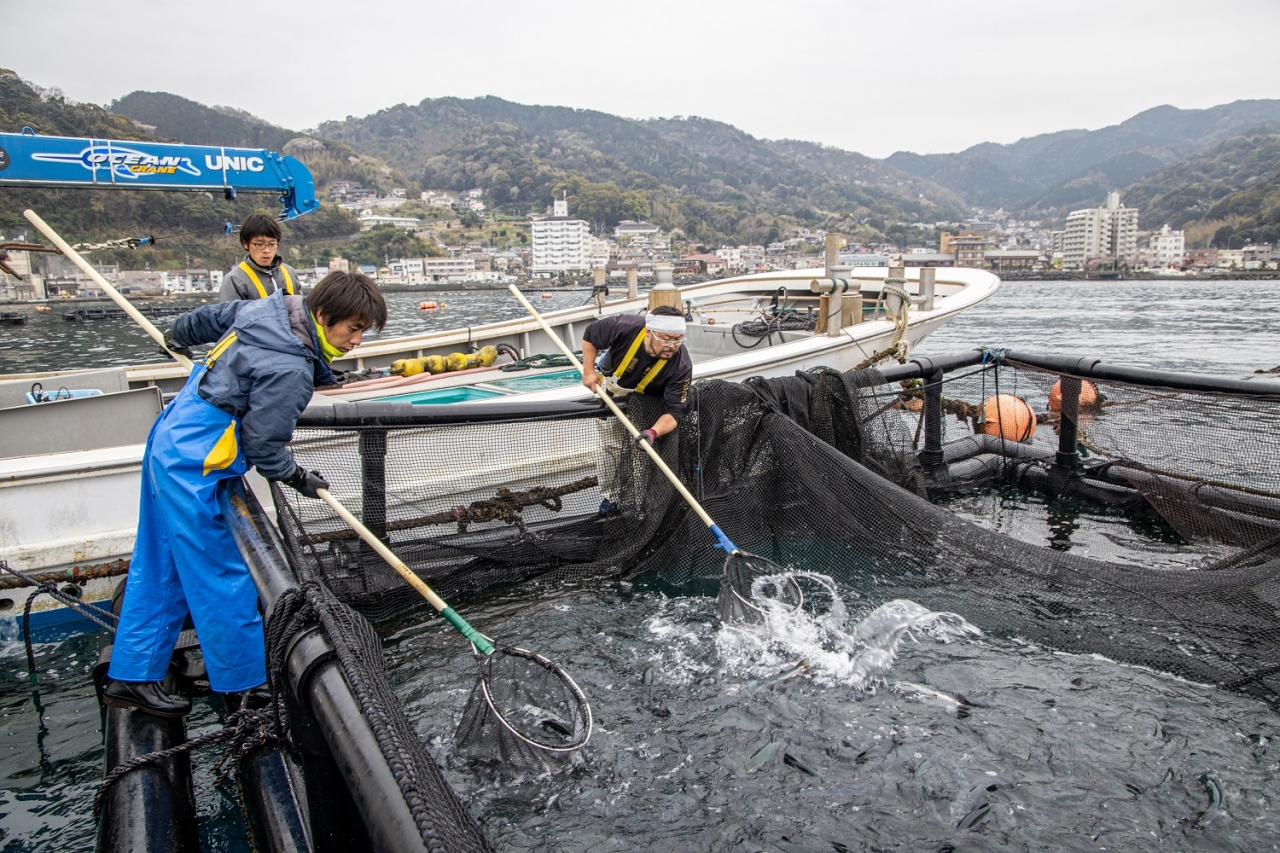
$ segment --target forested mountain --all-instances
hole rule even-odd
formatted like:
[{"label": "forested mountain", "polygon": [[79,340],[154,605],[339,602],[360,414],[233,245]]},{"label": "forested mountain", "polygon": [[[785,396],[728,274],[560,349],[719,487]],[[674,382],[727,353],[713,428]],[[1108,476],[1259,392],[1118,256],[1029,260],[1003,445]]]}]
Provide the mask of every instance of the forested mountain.
[{"label": "forested mountain", "polygon": [[[810,226],[836,222],[848,230],[877,217],[876,233],[899,222],[959,215],[962,209],[949,200],[942,204],[920,199],[918,193],[887,192],[881,186],[866,186],[807,167],[749,135],[726,124],[698,118],[634,121],[591,110],[523,105],[490,97],[467,100],[447,97],[392,107],[367,117],[323,124],[318,133],[387,160],[427,187],[462,189],[481,186],[491,204],[516,212],[547,205],[561,191],[570,191],[570,210],[596,222],[597,206],[578,212],[575,192],[586,186],[595,195],[643,197],[654,220],[698,240],[764,240],[777,229],[779,216]],[[617,220],[607,215],[597,221],[606,226]]]},{"label": "forested mountain", "polygon": [[[1009,145],[985,143],[955,154],[920,155],[900,152],[884,160],[800,140],[763,141],[722,122],[693,117],[633,120],[591,110],[516,104],[496,97],[431,99],[385,109],[366,117],[324,123],[315,135],[303,135],[227,107],[212,108],[165,92],[134,92],[113,103],[111,110],[68,102],[56,91],[46,92],[23,82],[12,72],[0,72],[0,129],[123,139],[170,139],[188,143],[270,148],[299,156],[313,172],[320,195],[334,179],[353,180],[381,191],[481,187],[492,210],[521,218],[566,194],[572,211],[604,231],[623,218],[648,218],[697,242],[769,242],[795,225],[835,229],[859,240],[907,240],[909,223],[963,219],[975,205],[1060,219],[1069,210],[1097,204],[1113,189],[1126,189],[1125,203],[1143,210],[1142,227],[1189,225],[1199,237],[1275,239],[1280,216],[1280,101],[1241,101],[1201,111],[1158,107],[1098,131],[1070,130],[1031,137]],[[0,198],[0,226],[10,231],[26,224],[19,214],[24,205],[46,211],[74,240],[209,229],[271,202],[260,196],[231,202],[201,194],[8,190]],[[346,236],[355,232],[354,217],[328,205],[289,226],[296,242]],[[186,251],[223,253],[217,237],[181,236],[177,244]]]},{"label": "forested mountain", "polygon": [[1183,161],[1152,172],[1127,189],[1125,203],[1141,211],[1140,227],[1154,229],[1164,224],[1202,234],[1213,245],[1225,248],[1238,248],[1248,242],[1280,242],[1280,133],[1259,133],[1235,137]]},{"label": "forested mountain", "polygon": [[276,126],[250,115],[227,108],[211,108],[188,99],[166,93],[135,91],[113,102],[108,108],[113,112],[130,118],[153,129],[155,135],[192,144],[234,147],[265,148],[278,151],[299,134]]},{"label": "forested mountain", "polygon": [[1164,105],[1143,112],[1119,124],[1094,131],[1068,130],[1026,138],[1011,144],[982,143],[958,153],[921,155],[901,151],[886,159],[886,164],[934,181],[959,193],[968,203],[984,207],[1057,213],[1097,198],[1097,188],[1109,184],[1112,190],[1140,178],[1143,169],[1174,163],[1220,141],[1256,130],[1280,128],[1280,100],[1245,100],[1201,110],[1184,110]]},{"label": "forested mountain", "polygon": [[931,202],[955,217],[968,212],[969,206],[959,194],[934,182],[892,167],[881,161],[858,153],[816,143],[787,139],[767,142],[772,150],[812,171],[824,173],[836,179],[859,185],[866,185]]}]

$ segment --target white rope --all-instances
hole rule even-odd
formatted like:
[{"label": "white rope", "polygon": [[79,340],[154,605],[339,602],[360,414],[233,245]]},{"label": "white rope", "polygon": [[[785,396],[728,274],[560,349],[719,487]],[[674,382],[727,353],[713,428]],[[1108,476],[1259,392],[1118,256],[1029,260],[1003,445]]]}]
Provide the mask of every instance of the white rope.
[{"label": "white rope", "polygon": [[[875,306],[876,314],[883,308],[886,316],[894,322],[895,329],[891,345],[892,356],[904,364],[911,348],[906,336],[911,296],[905,289],[906,279],[902,277],[886,277]],[[897,315],[890,312],[885,297],[890,294],[897,296],[901,301],[901,309]]]}]

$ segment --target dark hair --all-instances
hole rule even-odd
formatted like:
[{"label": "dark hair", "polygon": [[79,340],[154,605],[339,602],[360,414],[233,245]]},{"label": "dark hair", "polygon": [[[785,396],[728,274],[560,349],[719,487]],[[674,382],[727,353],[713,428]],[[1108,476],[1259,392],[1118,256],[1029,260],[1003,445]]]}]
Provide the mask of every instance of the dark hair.
[{"label": "dark hair", "polygon": [[339,271],[331,271],[305,297],[305,304],[317,318],[323,314],[325,325],[332,325],[351,319],[357,319],[376,329],[384,328],[388,316],[386,304],[382,295],[372,280],[363,274]]},{"label": "dark hair", "polygon": [[685,317],[685,313],[674,306],[666,305],[662,305],[654,308],[649,313],[658,316],[670,316]]},{"label": "dark hair", "polygon": [[257,213],[247,216],[240,227],[239,238],[241,245],[247,248],[249,243],[256,237],[266,237],[280,242],[282,235],[282,230],[275,220],[263,214]]}]

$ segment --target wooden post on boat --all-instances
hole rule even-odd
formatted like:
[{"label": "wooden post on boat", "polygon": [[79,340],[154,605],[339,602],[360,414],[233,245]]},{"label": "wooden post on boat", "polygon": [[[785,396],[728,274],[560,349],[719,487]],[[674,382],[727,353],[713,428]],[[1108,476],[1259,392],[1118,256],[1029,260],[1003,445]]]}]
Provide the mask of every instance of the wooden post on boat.
[{"label": "wooden post on boat", "polygon": [[593,295],[595,304],[598,310],[603,310],[607,301],[608,289],[606,281],[607,273],[605,269],[595,269],[593,273]]},{"label": "wooden post on boat", "polygon": [[633,299],[638,298],[638,271],[634,266],[626,270],[627,299]]},{"label": "wooden post on boat", "polygon": [[921,300],[920,309],[926,311],[934,310],[936,268],[919,268],[919,277],[918,292]]},{"label": "wooden post on boat", "polygon": [[[883,301],[886,314],[891,318],[899,318],[908,307],[900,296],[894,292],[885,291]],[[884,285],[894,285],[905,290],[905,265],[889,265],[887,275],[884,281]]]},{"label": "wooden post on boat", "polygon": [[824,267],[826,278],[832,278],[834,269],[839,266],[839,251],[842,242],[842,238],[839,234],[829,233],[825,237],[825,260]]},{"label": "wooden post on boat", "polygon": [[673,285],[673,267],[669,264],[654,264],[655,283],[648,296],[648,310],[652,311],[657,307],[664,305],[681,308],[680,292]]},{"label": "wooden post on boat", "polygon": [[811,292],[821,294],[819,302],[819,315],[814,334],[824,334],[829,337],[839,337],[844,324],[861,321],[861,294],[846,295],[851,287],[852,266],[837,266],[828,267],[829,278],[812,280],[810,286]]}]

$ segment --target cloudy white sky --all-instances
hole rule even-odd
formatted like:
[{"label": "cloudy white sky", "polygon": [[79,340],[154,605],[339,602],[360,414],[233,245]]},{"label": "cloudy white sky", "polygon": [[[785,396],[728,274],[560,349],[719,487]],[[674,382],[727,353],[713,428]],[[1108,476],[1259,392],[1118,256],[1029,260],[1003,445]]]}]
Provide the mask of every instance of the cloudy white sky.
[{"label": "cloudy white sky", "polygon": [[760,138],[805,138],[881,158],[901,149],[923,153],[956,151],[983,141],[1008,142],[1040,133],[1111,125],[1158,104],[1196,109],[1249,98],[1280,98],[1280,74],[1272,45],[1280,26],[1279,0],[977,0],[779,0],[606,2],[579,0],[432,2],[345,0],[203,3],[0,0],[1,65],[42,87],[58,87],[72,100],[105,104],[136,89],[166,91],[209,104],[232,105],[294,130],[433,97],[494,95],[518,102],[590,108],[630,117],[697,115],[728,122]]}]

